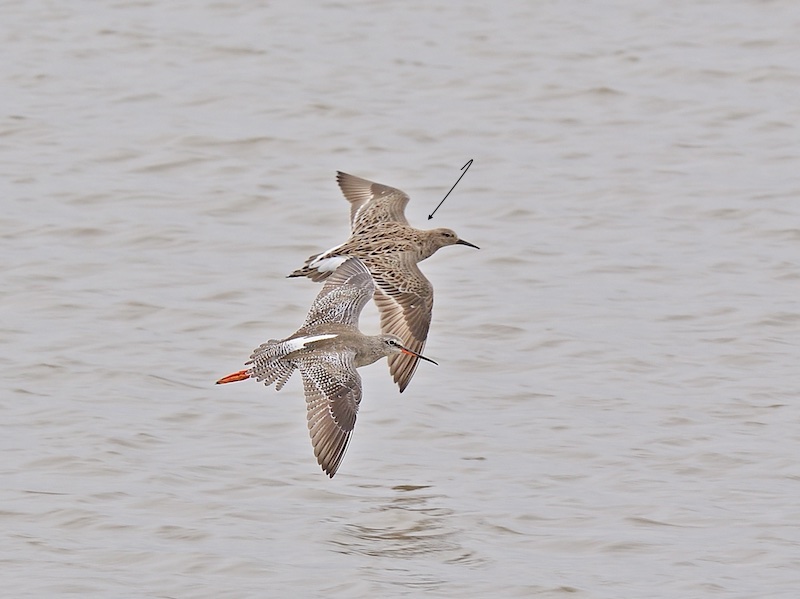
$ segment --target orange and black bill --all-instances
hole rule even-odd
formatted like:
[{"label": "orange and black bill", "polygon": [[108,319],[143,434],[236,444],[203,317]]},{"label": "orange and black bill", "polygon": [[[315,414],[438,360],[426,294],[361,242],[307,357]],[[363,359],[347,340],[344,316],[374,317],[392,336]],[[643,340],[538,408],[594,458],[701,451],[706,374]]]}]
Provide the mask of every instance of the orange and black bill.
[{"label": "orange and black bill", "polygon": [[433,363],[433,364],[438,366],[438,363],[420,354],[408,349],[403,347],[404,348],[401,348],[402,353],[407,353],[405,354],[411,355],[423,360]]}]

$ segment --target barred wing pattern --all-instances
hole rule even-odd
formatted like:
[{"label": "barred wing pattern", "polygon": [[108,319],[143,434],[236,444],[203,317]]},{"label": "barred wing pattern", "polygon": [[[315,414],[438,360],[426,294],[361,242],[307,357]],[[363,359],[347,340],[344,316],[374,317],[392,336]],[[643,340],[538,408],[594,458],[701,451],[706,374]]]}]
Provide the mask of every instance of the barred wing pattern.
[{"label": "barred wing pattern", "polygon": [[260,382],[264,382],[267,387],[275,383],[279,392],[289,379],[296,368],[292,362],[283,359],[292,349],[286,341],[270,340],[255,349],[249,360],[245,365],[249,365],[250,376]]},{"label": "barred wing pattern", "polygon": [[302,376],[307,407],[308,428],[317,461],[324,471],[332,478],[336,472],[344,456],[355,425],[357,413],[362,395],[361,380],[353,363],[354,351],[343,352],[314,352],[304,356],[296,362]]},{"label": "barred wing pattern", "polygon": [[350,258],[341,265],[328,277],[324,286],[312,305],[302,328],[309,328],[319,324],[332,323],[338,323],[357,328],[360,313],[373,294],[375,286],[372,276],[369,271],[358,258]]}]

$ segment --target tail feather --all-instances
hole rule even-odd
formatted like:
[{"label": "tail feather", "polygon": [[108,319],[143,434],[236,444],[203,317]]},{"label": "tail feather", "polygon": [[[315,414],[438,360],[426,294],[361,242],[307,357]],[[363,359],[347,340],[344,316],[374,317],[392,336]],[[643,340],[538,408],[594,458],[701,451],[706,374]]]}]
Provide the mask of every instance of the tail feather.
[{"label": "tail feather", "polygon": [[331,272],[321,272],[316,269],[306,266],[303,267],[294,271],[287,276],[287,278],[300,277],[307,277],[316,283],[327,279]]},{"label": "tail feather", "polygon": [[327,256],[337,247],[323,253],[310,256],[305,262],[303,267],[294,271],[287,276],[287,278],[306,276],[315,282],[323,281],[328,278],[337,267],[346,260],[346,256],[332,255],[334,256]]},{"label": "tail feather", "polygon": [[272,340],[260,346],[254,351],[246,365],[251,366],[247,371],[250,377],[255,378],[258,382],[262,382],[267,386],[276,385],[276,390],[280,390],[290,378],[295,368],[292,362],[284,359],[287,354],[291,352],[284,342]]}]

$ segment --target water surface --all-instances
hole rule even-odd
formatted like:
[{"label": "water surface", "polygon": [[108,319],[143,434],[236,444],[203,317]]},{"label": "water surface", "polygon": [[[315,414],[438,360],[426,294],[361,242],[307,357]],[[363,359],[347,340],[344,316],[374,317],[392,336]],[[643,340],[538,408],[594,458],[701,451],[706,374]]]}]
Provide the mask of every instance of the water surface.
[{"label": "water surface", "polygon": [[[3,9],[0,253],[0,368],[6,384],[1,403],[1,561],[6,592],[16,597],[280,597],[795,597],[800,584],[799,432],[800,222],[798,159],[799,11],[793,2],[709,2],[692,3],[403,3],[109,3],[102,7],[29,2]],[[319,287],[309,281],[283,278],[310,254],[345,240],[348,209],[334,182],[337,168],[404,189],[413,197],[406,214],[415,226],[448,226],[483,249],[445,248],[421,266],[436,288],[434,319],[426,353],[442,365],[422,364],[406,393],[397,394],[382,363],[361,370],[366,392],[350,451],[333,481],[321,474],[309,445],[299,376],[278,393],[251,383],[214,387],[215,379],[240,367],[254,346],[297,329]],[[432,221],[426,219],[471,158],[475,162]],[[362,330],[377,332],[376,311],[363,312]]]}]

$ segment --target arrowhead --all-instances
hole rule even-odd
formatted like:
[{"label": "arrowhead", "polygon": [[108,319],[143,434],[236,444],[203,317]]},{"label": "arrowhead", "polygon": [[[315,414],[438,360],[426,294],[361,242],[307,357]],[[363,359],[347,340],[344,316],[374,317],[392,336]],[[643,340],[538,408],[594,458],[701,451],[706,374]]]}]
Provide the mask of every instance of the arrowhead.
[{"label": "arrowhead", "polygon": [[429,215],[428,216],[428,220],[431,220],[433,217],[433,215],[431,214]]}]

